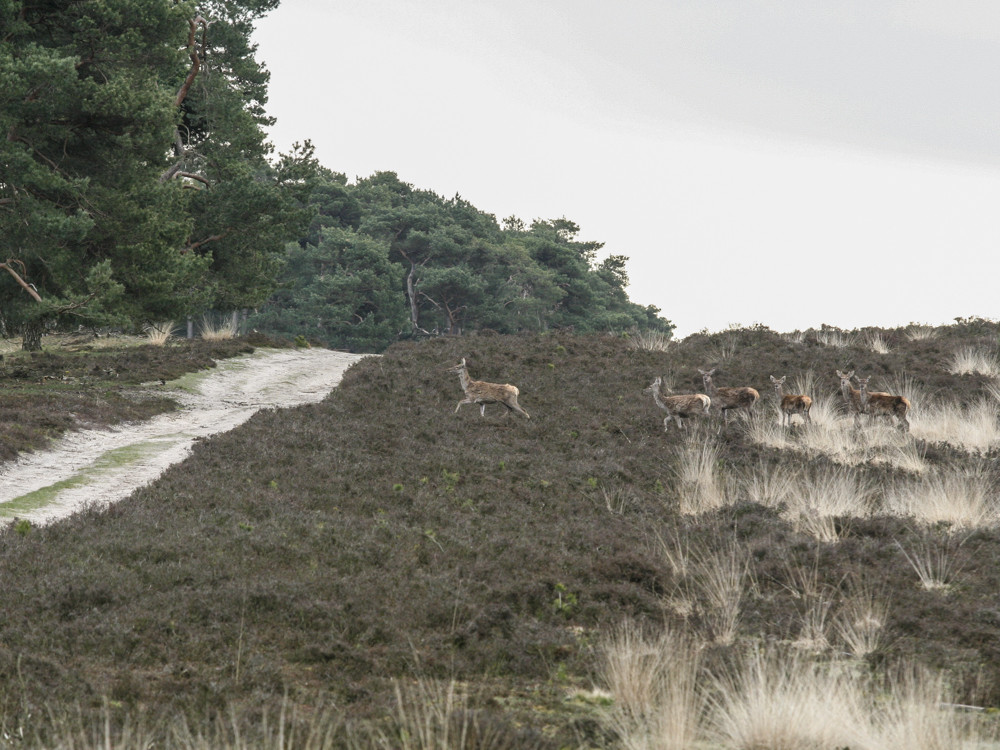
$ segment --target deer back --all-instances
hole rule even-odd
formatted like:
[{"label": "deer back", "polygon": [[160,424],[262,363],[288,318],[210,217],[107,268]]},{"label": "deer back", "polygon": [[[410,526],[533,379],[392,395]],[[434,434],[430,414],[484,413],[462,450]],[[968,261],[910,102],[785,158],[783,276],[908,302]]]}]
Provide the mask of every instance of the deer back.
[{"label": "deer back", "polygon": [[470,380],[466,386],[466,395],[479,401],[498,402],[504,402],[511,398],[516,398],[519,394],[519,390],[516,386],[509,384],[498,384],[481,381]]},{"label": "deer back", "polygon": [[703,414],[711,407],[711,399],[707,396],[703,394],[687,394],[685,395],[680,395],[661,397],[663,408],[670,413],[685,417],[695,416]]},{"label": "deer back", "polygon": [[759,398],[759,392],[755,389],[751,387],[718,387],[715,394],[713,394],[715,399],[725,408],[740,407],[748,407],[753,405]]},{"label": "deer back", "polygon": [[786,395],[782,397],[780,406],[782,411],[788,413],[807,412],[811,409],[812,403],[811,397],[804,395]]}]

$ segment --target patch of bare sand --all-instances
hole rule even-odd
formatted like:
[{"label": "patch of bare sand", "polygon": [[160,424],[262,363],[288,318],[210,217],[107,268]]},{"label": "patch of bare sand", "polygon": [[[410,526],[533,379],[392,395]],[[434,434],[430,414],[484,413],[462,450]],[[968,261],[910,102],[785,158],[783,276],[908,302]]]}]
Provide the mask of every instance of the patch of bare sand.
[{"label": "patch of bare sand", "polygon": [[85,506],[111,504],[156,479],[169,466],[184,459],[196,440],[237,427],[262,408],[280,408],[321,401],[337,384],[348,367],[363,356],[321,349],[259,350],[252,355],[220,361],[213,370],[166,384],[182,408],[145,422],[126,424],[110,430],[89,430],[67,434],[49,450],[27,455],[0,469],[0,520],[26,519],[34,523],[46,523],[72,514]]}]

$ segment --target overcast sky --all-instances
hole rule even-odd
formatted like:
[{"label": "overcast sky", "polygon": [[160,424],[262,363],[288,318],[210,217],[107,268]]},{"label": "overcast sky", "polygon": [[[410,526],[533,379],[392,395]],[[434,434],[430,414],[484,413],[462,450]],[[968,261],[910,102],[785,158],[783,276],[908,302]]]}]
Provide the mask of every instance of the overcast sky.
[{"label": "overcast sky", "polygon": [[581,226],[581,239],[605,242],[604,253],[627,255],[632,302],[657,305],[679,334],[761,323],[783,332],[829,324],[845,328],[948,322],[959,316],[998,317],[1000,252],[1000,3],[995,0],[578,0],[358,0],[329,4],[308,0],[284,0],[257,28],[258,57],[271,72],[269,113],[278,120],[270,135],[279,151],[309,138],[322,164],[353,179],[387,169],[418,188],[463,198],[498,218],[568,218]]}]

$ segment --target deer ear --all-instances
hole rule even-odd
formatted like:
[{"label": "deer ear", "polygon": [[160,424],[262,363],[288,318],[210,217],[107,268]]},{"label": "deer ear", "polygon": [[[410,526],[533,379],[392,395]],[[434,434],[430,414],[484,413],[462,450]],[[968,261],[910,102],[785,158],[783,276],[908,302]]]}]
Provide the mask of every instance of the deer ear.
[{"label": "deer ear", "polygon": [[855,372],[856,371],[852,370],[844,377],[847,377],[849,379],[853,377]]},{"label": "deer ear", "polygon": [[770,380],[772,383],[776,383],[779,381],[772,375],[770,375]]}]

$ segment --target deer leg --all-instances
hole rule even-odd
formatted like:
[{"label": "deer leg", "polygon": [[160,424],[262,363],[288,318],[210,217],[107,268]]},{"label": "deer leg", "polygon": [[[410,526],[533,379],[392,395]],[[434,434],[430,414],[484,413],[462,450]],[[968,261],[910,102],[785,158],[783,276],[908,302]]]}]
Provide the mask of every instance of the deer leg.
[{"label": "deer leg", "polygon": [[481,416],[485,417],[485,403],[480,403],[481,415]]}]

